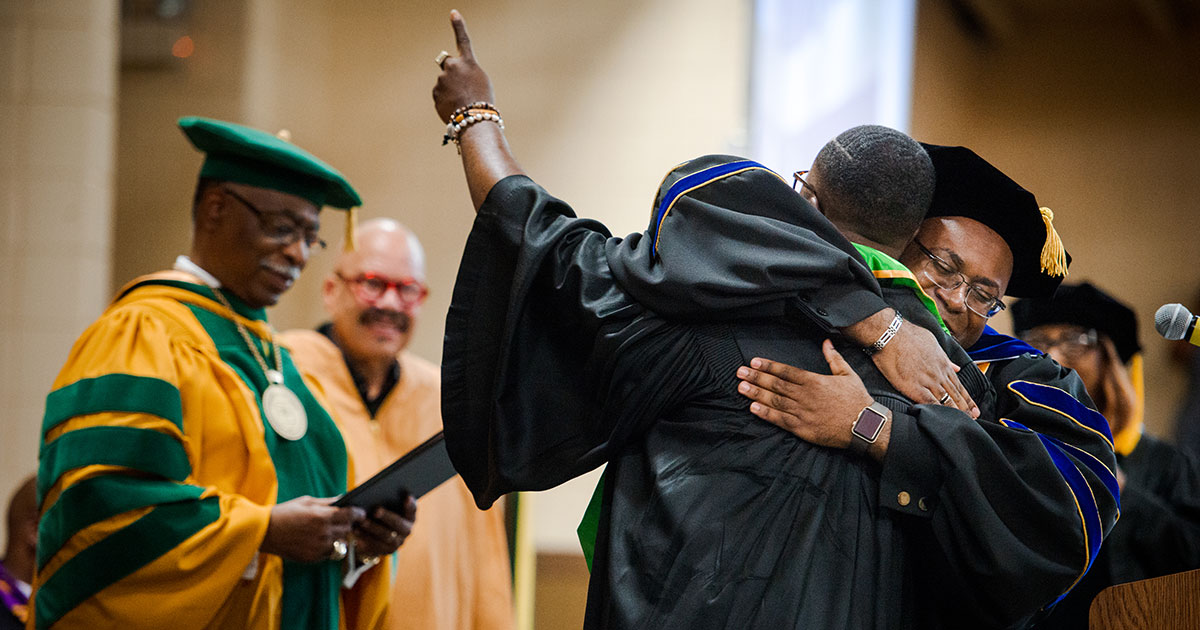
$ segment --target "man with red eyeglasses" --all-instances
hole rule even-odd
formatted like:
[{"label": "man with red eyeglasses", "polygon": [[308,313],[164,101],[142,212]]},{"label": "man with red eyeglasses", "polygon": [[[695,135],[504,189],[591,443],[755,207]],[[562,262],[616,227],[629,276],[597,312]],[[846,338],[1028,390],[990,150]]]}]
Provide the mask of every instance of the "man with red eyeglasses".
[{"label": "man with red eyeglasses", "polygon": [[[368,478],[442,429],[439,367],[405,351],[427,292],[423,250],[416,236],[392,219],[375,219],[359,226],[323,284],[323,301],[331,319],[316,330],[292,330],[281,335],[301,370],[321,384],[346,441],[357,479]],[[513,627],[511,588],[506,534],[501,510],[478,511],[466,486],[457,477],[421,498],[422,527],[416,527],[396,557],[399,577],[394,582],[388,628],[505,630]]]}]

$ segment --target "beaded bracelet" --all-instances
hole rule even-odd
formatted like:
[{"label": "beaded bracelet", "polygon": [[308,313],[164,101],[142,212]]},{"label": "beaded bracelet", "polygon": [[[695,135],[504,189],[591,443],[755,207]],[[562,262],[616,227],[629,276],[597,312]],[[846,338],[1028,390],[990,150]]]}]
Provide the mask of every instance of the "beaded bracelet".
[{"label": "beaded bracelet", "polygon": [[497,123],[503,131],[504,127],[503,120],[498,111],[492,104],[485,102],[479,102],[459,108],[452,113],[447,124],[447,130],[443,137],[443,145],[453,141],[460,153],[459,136],[464,129],[478,122],[489,121]]},{"label": "beaded bracelet", "polygon": [[453,120],[471,109],[484,109],[493,111],[497,111],[495,106],[491,103],[483,101],[479,101],[458,108],[450,115],[449,120]]},{"label": "beaded bracelet", "polygon": [[461,109],[452,114],[448,123],[448,131],[455,132],[450,135],[456,136],[458,132],[470,125],[483,120],[490,120],[496,122],[501,122],[500,113],[493,107],[471,107],[464,110]]},{"label": "beaded bracelet", "polygon": [[462,127],[464,122],[469,118],[473,117],[478,118],[490,119],[489,116],[499,117],[499,112],[493,109],[473,108],[451,117],[450,124]]}]

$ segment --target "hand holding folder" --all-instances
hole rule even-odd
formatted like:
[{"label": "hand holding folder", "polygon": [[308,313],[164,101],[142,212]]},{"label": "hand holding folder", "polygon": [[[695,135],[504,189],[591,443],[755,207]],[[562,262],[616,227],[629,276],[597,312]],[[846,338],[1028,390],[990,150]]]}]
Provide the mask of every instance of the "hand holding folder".
[{"label": "hand holding folder", "polygon": [[450,461],[445,445],[443,432],[438,433],[397,460],[386,468],[348,492],[332,504],[339,507],[350,506],[361,507],[370,513],[374,507],[381,506],[392,512],[401,513],[407,497],[419,498],[457,474]]}]

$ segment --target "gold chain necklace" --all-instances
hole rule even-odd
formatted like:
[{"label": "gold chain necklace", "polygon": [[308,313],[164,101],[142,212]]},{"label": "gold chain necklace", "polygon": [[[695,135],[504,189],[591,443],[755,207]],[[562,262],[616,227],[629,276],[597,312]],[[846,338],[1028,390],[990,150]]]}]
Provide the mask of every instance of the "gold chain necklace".
[{"label": "gold chain necklace", "polygon": [[218,288],[212,288],[214,295],[231,313],[233,322],[268,381],[268,385],[262,395],[262,405],[266,419],[272,428],[279,436],[292,441],[302,438],[307,432],[307,417],[303,404],[293,391],[285,386],[283,377],[281,351],[272,334],[269,340],[274,357],[275,369],[270,369],[244,325],[239,321],[237,313],[231,304]]}]

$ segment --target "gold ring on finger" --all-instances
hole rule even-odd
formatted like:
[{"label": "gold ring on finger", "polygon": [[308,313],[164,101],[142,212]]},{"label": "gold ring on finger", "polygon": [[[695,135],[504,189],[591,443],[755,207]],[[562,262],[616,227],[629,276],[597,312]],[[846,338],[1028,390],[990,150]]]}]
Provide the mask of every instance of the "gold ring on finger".
[{"label": "gold ring on finger", "polygon": [[440,68],[444,69],[444,64],[446,60],[450,57],[450,53],[444,50],[435,57],[435,62]]},{"label": "gold ring on finger", "polygon": [[340,561],[346,557],[348,552],[348,547],[346,541],[340,539],[333,541],[329,557],[330,561]]}]

